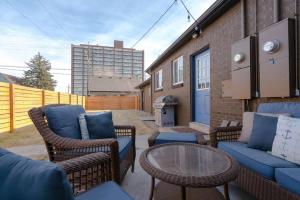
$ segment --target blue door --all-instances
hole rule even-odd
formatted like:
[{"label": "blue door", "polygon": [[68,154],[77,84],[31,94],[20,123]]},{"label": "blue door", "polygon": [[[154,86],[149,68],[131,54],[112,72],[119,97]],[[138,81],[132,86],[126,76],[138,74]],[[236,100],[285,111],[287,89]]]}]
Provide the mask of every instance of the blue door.
[{"label": "blue door", "polygon": [[195,69],[194,71],[195,73],[194,80],[195,87],[194,96],[194,109],[195,122],[197,122],[209,125],[210,123],[210,52],[211,51],[207,50],[196,56],[195,57],[194,65]]}]

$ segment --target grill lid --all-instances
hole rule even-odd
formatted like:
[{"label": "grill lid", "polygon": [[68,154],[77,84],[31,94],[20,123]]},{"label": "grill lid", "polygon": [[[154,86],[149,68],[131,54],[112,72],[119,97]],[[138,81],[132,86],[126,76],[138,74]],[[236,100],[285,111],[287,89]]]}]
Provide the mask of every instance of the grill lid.
[{"label": "grill lid", "polygon": [[164,96],[161,96],[157,98],[156,99],[153,104],[153,107],[156,108],[161,108],[165,106],[177,105],[178,104],[177,100],[174,96],[168,95]]}]

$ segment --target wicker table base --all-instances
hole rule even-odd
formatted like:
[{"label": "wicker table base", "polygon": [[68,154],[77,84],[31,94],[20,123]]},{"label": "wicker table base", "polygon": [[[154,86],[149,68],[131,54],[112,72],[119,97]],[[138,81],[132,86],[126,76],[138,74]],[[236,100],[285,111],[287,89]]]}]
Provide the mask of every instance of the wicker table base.
[{"label": "wicker table base", "polygon": [[[149,199],[150,200],[155,196],[157,200],[179,199],[183,200],[204,199],[224,199],[223,195],[214,188],[217,186],[224,186],[224,195],[226,200],[229,200],[228,183],[236,178],[238,174],[238,164],[233,158],[224,153],[219,150],[203,145],[188,143],[170,143],[153,146],[144,151],[140,157],[140,162],[143,169],[152,177],[150,194]],[[159,183],[163,186],[155,187],[155,180],[159,180],[168,183],[173,184],[173,186],[167,184]],[[189,189],[191,188],[199,188],[197,189]],[[174,192],[172,188],[175,188]]]},{"label": "wicker table base", "polygon": [[[156,186],[155,188],[154,195],[154,200],[181,200],[181,195],[182,195],[181,191],[181,187],[163,182],[159,182]],[[187,188],[186,190],[186,194],[187,200],[224,200],[224,198],[222,194],[215,188]]]}]

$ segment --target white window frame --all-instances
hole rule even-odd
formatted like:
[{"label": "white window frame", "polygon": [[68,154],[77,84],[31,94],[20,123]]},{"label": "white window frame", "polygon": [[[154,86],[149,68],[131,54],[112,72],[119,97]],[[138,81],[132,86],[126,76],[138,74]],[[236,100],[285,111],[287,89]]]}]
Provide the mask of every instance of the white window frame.
[{"label": "white window frame", "polygon": [[155,90],[159,90],[163,89],[163,76],[162,74],[163,70],[161,69],[155,73]]},{"label": "white window frame", "polygon": [[[183,76],[184,70],[183,72],[184,64],[183,66],[184,59],[183,61],[183,56],[178,57],[177,59],[173,60],[172,65],[172,84],[175,85],[182,84],[183,82]],[[182,73],[179,72],[182,71]]]},{"label": "white window frame", "polygon": [[[210,89],[210,56],[209,52],[206,54],[202,55],[202,59],[197,60],[197,71],[196,76],[198,76],[197,79],[198,83],[197,84],[197,90],[205,90]],[[206,59],[203,59],[204,58]]]}]

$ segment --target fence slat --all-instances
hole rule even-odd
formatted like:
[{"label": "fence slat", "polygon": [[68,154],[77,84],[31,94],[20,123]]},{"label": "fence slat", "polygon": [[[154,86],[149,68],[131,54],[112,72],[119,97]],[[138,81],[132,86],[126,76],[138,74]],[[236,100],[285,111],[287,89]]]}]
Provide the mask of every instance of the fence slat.
[{"label": "fence slat", "polygon": [[86,97],[86,109],[89,110],[124,110],[135,109],[139,109],[139,97],[137,96],[88,96],[90,97]]},{"label": "fence slat", "polygon": [[32,124],[27,112],[32,108],[51,104],[60,104],[85,105],[85,97],[58,92],[44,90],[33,88],[17,85],[4,83],[0,82],[0,133],[8,132],[12,132],[16,129]]},{"label": "fence slat", "polygon": [[11,84],[9,86],[9,91],[10,107],[10,132],[13,132],[14,130],[14,125],[15,119],[14,115],[15,111],[15,91],[14,86],[15,85]]}]

